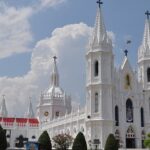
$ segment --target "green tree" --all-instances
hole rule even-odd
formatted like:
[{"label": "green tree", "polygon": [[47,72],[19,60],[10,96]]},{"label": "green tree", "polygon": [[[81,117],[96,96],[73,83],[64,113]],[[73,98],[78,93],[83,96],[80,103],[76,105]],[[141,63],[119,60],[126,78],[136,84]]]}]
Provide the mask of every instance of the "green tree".
[{"label": "green tree", "polygon": [[79,132],[74,141],[73,145],[72,150],[87,150],[87,144],[84,136],[82,132]]},{"label": "green tree", "polygon": [[147,136],[147,137],[144,141],[144,145],[146,148],[150,148],[150,132]]},{"label": "green tree", "polygon": [[6,133],[4,129],[3,131],[3,129],[0,124],[0,150],[6,150],[7,146]]},{"label": "green tree", "polygon": [[119,145],[113,134],[109,134],[109,135],[106,142],[105,146],[105,150],[118,150],[119,146]]},{"label": "green tree", "polygon": [[54,144],[54,148],[56,148],[56,150],[67,150],[71,144],[73,139],[71,135],[70,137],[70,135],[65,133],[66,134],[59,134],[53,137]]},{"label": "green tree", "polygon": [[40,149],[43,150],[41,149],[48,150],[52,150],[52,147],[50,138],[47,132],[48,131],[44,131],[40,136],[38,140],[39,146],[40,144]]}]

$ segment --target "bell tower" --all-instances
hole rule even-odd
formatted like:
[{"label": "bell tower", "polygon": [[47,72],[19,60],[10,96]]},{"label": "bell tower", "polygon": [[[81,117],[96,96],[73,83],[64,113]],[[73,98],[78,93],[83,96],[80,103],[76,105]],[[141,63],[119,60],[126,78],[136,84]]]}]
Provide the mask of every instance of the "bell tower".
[{"label": "bell tower", "polygon": [[86,54],[86,65],[87,63],[86,72],[87,77],[86,86],[86,101],[87,111],[88,121],[91,123],[89,128],[91,127],[90,131],[92,132],[92,137],[89,138],[96,141],[96,140],[101,142],[101,147],[99,148],[104,148],[105,142],[109,134],[112,133],[113,126],[112,111],[112,81],[113,61],[112,46],[112,42],[107,34],[102,14],[101,7],[101,5],[104,3],[100,0],[97,1],[98,5],[96,19],[93,34],[91,38],[88,50]]}]

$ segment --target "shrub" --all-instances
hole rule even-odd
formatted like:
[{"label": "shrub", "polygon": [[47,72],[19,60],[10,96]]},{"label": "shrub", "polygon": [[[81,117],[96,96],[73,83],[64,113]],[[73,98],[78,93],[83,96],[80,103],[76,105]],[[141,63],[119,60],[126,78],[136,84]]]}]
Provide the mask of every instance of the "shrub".
[{"label": "shrub", "polygon": [[82,132],[79,132],[74,141],[73,145],[72,150],[87,150],[87,144],[84,136]]},{"label": "shrub", "polygon": [[40,147],[40,149],[48,150],[52,150],[52,147],[50,138],[47,132],[48,131],[44,131],[40,136],[38,140]]},{"label": "shrub", "polygon": [[105,150],[118,150],[119,146],[118,143],[113,134],[109,134],[109,135],[106,142],[105,146]]},{"label": "shrub", "polygon": [[147,137],[144,141],[144,145],[146,148],[150,148],[150,132],[147,136]]},{"label": "shrub", "polygon": [[7,146],[6,133],[4,129],[3,131],[3,129],[0,124],[0,150],[6,150]]}]

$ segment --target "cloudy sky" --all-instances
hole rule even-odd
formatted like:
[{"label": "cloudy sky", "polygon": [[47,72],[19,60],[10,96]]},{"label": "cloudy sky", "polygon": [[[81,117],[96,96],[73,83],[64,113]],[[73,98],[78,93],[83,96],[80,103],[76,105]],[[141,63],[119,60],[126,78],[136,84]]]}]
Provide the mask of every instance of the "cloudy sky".
[{"label": "cloudy sky", "polygon": [[[88,41],[95,20],[96,10],[96,0],[1,0],[0,3],[0,95],[5,94],[7,108],[10,115],[22,116],[27,109],[27,106],[29,102],[29,97],[32,97],[34,108],[38,102],[40,93],[50,86],[50,74],[52,61],[52,57],[57,54],[58,60],[58,65],[60,76],[60,82],[61,86],[67,93],[71,94],[74,100],[84,105],[85,101],[85,54]],[[103,7],[103,15],[105,20],[105,24],[108,31],[113,39],[115,59],[116,66],[120,66],[124,55],[122,51],[125,47],[125,42],[128,38],[133,41],[129,48],[129,58],[134,69],[136,68],[137,54],[137,50],[141,42],[143,34],[145,18],[146,18],[144,14],[147,9],[150,10],[150,0],[112,0],[105,0]],[[2,98],[1,96],[0,103]]]}]

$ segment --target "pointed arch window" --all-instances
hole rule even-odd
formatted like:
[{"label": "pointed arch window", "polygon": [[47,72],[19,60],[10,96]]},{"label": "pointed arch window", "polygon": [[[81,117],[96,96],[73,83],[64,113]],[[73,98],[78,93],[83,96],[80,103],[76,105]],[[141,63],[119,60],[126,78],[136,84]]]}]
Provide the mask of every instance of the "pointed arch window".
[{"label": "pointed arch window", "polygon": [[94,75],[96,78],[99,74],[99,62],[96,60],[94,64]]},{"label": "pointed arch window", "polygon": [[129,98],[126,102],[126,121],[129,122],[133,122],[133,105],[131,100]]},{"label": "pointed arch window", "polygon": [[98,93],[95,93],[95,113],[99,112],[98,111],[99,104],[98,100],[99,98],[98,97]]},{"label": "pointed arch window", "polygon": [[141,117],[141,127],[144,127],[144,109],[142,108],[140,109]]},{"label": "pointed arch window", "polygon": [[147,81],[150,82],[150,68],[148,68],[147,71]]},{"label": "pointed arch window", "polygon": [[115,125],[118,126],[119,126],[119,110],[118,106],[115,106]]}]

